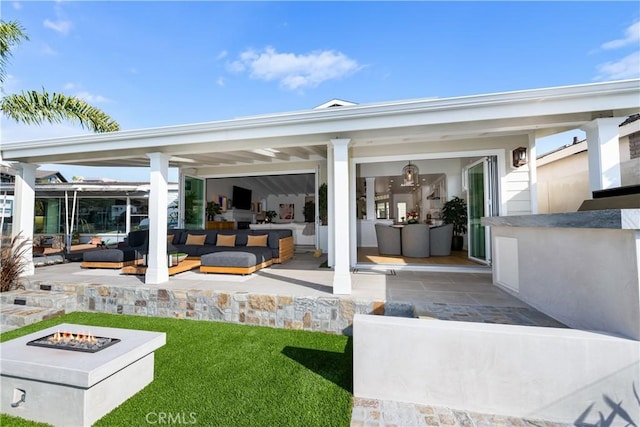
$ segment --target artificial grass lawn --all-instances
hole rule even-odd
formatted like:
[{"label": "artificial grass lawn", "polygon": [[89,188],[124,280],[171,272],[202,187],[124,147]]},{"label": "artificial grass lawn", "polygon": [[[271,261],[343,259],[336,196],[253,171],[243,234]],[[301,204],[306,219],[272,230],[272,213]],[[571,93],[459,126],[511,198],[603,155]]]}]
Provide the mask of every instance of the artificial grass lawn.
[{"label": "artificial grass lawn", "polygon": [[[149,422],[158,424],[158,414],[166,414],[167,420],[173,417],[174,423],[205,426],[330,426],[349,425],[352,405],[352,345],[349,337],[302,331],[296,331],[215,322],[77,312],[1,334],[0,341],[4,341],[61,323],[68,323],[167,332],[167,344],[155,352],[155,381],[97,422],[95,426],[148,426]],[[20,420],[24,424],[15,424],[16,419],[0,414],[0,425],[36,426],[41,424]]]}]

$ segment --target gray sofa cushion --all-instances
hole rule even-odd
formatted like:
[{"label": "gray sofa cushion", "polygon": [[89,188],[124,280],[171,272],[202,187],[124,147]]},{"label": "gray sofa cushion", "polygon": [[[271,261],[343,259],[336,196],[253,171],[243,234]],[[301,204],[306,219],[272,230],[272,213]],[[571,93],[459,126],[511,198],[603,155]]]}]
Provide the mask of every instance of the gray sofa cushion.
[{"label": "gray sofa cushion", "polygon": [[135,260],[138,254],[136,250],[132,248],[121,248],[119,249],[109,249],[88,251],[83,254],[83,261],[90,262],[122,262]]},{"label": "gray sofa cushion", "polygon": [[268,242],[268,246],[273,249],[279,249],[279,240],[283,238],[289,237],[293,235],[293,231],[290,229],[270,229],[268,230],[253,230],[252,234],[257,235],[261,235],[266,233],[269,235]]},{"label": "gray sofa cushion", "polygon": [[148,230],[135,230],[137,231],[132,231],[128,234],[126,242],[127,242],[128,246],[133,247],[140,247],[146,244],[148,236]]},{"label": "gray sofa cushion", "polygon": [[239,251],[221,251],[204,255],[201,258],[201,265],[204,266],[227,267],[238,267],[247,268],[252,267],[258,264],[257,259],[255,254],[249,252]]}]

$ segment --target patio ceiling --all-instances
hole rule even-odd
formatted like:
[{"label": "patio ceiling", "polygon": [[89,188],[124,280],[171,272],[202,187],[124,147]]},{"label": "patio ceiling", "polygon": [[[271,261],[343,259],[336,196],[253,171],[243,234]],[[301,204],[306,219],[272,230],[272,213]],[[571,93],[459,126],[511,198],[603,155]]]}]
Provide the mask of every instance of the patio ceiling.
[{"label": "patio ceiling", "polygon": [[276,195],[281,196],[305,194],[311,196],[315,195],[315,175],[310,173],[304,173],[300,174],[289,174],[239,177],[221,178],[212,178],[207,180],[215,189],[217,180],[221,180],[225,181],[227,185],[235,185],[240,187],[252,189],[254,197],[261,198],[265,198],[270,195]]},{"label": "patio ceiling", "polygon": [[424,99],[386,103],[334,107],[205,123],[42,140],[3,143],[0,159],[30,163],[52,163],[94,166],[149,166],[147,153],[160,152],[170,157],[170,166],[188,168],[242,167],[326,159],[326,146],[332,138],[350,138],[352,146],[388,145],[449,141],[531,134],[539,137],[574,129],[600,117],[624,117],[638,111],[639,80],[625,81],[441,99]]}]

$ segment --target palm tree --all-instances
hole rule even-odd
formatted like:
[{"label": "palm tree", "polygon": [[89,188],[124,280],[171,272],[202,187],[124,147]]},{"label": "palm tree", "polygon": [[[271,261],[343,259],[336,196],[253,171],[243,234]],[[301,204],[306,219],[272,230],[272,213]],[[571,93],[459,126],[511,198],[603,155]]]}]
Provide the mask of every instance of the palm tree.
[{"label": "palm tree", "polygon": [[[19,122],[27,124],[58,123],[66,120],[79,123],[83,128],[87,128],[97,133],[119,131],[119,124],[101,110],[90,105],[80,98],[57,93],[50,94],[43,89],[41,92],[35,90],[23,91],[21,93],[4,96],[0,102],[0,109],[5,116]],[[7,22],[0,20],[0,83],[4,83],[6,75],[5,68],[11,56],[11,48],[28,39],[23,27],[16,21]]]}]

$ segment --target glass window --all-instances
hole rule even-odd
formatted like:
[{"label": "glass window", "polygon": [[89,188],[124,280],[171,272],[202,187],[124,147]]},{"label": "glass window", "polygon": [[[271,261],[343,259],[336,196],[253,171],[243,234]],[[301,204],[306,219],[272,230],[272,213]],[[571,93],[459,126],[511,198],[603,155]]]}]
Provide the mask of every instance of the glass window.
[{"label": "glass window", "polygon": [[202,229],[204,225],[204,206],[205,202],[204,185],[204,180],[186,176],[185,180],[184,197],[185,201],[184,206],[184,218],[185,228],[190,229]]},{"label": "glass window", "polygon": [[407,207],[407,203],[405,202],[399,202],[396,204],[397,210],[397,217],[396,215],[397,220],[399,220],[403,221],[406,219]]},{"label": "glass window", "polygon": [[387,201],[384,201],[380,202],[376,202],[376,218],[379,219],[388,219],[389,217],[389,202]]}]

